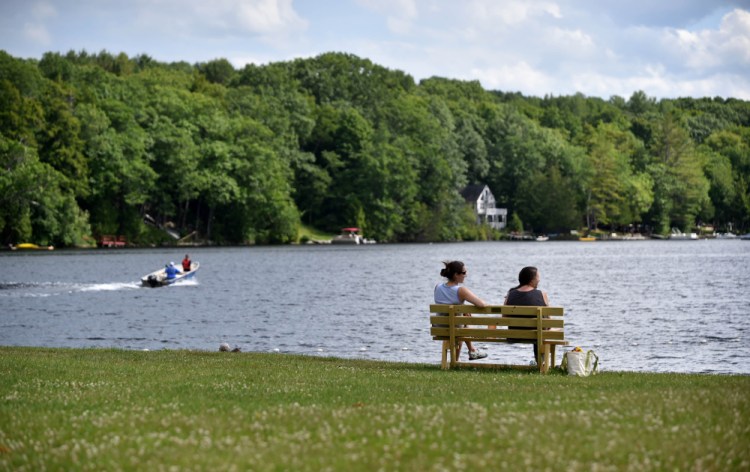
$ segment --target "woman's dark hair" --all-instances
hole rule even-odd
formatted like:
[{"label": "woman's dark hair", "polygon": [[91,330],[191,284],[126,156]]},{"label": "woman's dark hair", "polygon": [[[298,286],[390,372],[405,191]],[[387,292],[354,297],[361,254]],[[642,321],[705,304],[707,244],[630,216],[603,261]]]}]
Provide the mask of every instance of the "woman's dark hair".
[{"label": "woman's dark hair", "polygon": [[444,261],[445,268],[442,269],[440,273],[441,276],[448,278],[448,280],[453,280],[456,274],[460,273],[464,271],[464,263],[461,261],[450,261],[448,262]]},{"label": "woman's dark hair", "polygon": [[533,281],[536,276],[538,272],[537,268],[532,266],[528,266],[523,268],[520,272],[518,277],[519,285],[514,289],[517,289],[525,285],[529,285]]}]

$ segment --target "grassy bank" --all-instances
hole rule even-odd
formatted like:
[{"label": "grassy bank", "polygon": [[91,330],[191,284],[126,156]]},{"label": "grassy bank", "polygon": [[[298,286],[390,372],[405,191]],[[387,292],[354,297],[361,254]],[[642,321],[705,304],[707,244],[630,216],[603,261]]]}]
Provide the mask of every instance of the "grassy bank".
[{"label": "grassy bank", "polygon": [[318,240],[323,241],[332,239],[335,235],[322,232],[314,228],[304,225],[300,225],[298,230],[297,241],[295,242],[302,243],[306,243],[307,241]]},{"label": "grassy bank", "polygon": [[608,373],[585,379],[504,371],[440,371],[437,366],[307,357],[275,354],[164,351],[72,350],[1,347],[0,352],[0,470],[121,470],[292,470],[530,470],[750,470],[750,376]]}]

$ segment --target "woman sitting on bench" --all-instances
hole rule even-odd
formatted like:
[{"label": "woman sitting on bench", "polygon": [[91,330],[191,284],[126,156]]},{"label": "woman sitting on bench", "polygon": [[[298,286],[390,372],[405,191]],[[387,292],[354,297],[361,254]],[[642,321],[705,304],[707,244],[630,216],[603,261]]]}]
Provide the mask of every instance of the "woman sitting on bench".
[{"label": "woman sitting on bench", "polygon": [[[528,266],[523,268],[518,275],[519,285],[509,290],[505,298],[504,305],[528,306],[549,306],[549,300],[546,292],[542,291],[537,288],[541,279],[537,267]],[[534,362],[538,362],[538,347],[535,342],[533,345],[534,351]],[[520,330],[525,328],[516,328]],[[511,317],[513,315],[505,315]]]},{"label": "woman sitting on bench", "polygon": [[[440,275],[447,278],[448,282],[436,285],[434,291],[434,300],[436,304],[441,304],[454,305],[463,304],[465,300],[478,307],[483,307],[487,305],[483,300],[478,297],[466,287],[460,286],[466,278],[467,272],[463,262],[459,261],[453,261],[449,262],[443,262],[446,267],[441,270]],[[487,357],[486,353],[477,351],[470,341],[465,341],[469,352],[469,360],[475,360]],[[458,344],[456,353],[457,359],[460,352],[460,344]],[[463,316],[470,316],[470,314],[466,314]]]}]

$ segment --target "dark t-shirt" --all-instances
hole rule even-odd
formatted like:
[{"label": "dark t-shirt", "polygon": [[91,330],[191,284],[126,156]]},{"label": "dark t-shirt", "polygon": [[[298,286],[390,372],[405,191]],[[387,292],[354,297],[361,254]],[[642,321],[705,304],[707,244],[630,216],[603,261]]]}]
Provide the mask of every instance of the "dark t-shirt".
[{"label": "dark t-shirt", "polygon": [[515,289],[511,289],[508,293],[506,305],[525,306],[546,306],[542,291],[537,289],[525,292]]},{"label": "dark t-shirt", "polygon": [[[546,306],[542,291],[536,289],[525,292],[515,289],[511,289],[508,293],[506,305],[523,306]],[[536,345],[535,344],[534,357],[536,360],[537,356]],[[522,330],[523,329],[535,329],[533,328],[527,328],[517,327],[516,329]],[[512,315],[504,315],[508,317],[517,317]]]},{"label": "dark t-shirt", "polygon": [[[512,289],[508,292],[506,305],[525,306],[546,306],[542,291],[535,289],[527,292],[523,292],[516,289]],[[538,348],[536,342],[534,342],[534,358],[535,362],[538,362]],[[519,330],[528,329],[535,329],[533,328],[528,328],[518,327]],[[512,315],[504,315],[510,317],[516,317]],[[512,342],[514,340],[508,339]],[[521,341],[519,338],[517,341]]]}]

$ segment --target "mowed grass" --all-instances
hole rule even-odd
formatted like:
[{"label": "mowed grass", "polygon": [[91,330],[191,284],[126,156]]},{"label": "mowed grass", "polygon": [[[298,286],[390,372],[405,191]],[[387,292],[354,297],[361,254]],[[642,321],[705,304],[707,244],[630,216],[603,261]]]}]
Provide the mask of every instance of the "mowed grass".
[{"label": "mowed grass", "polygon": [[298,231],[297,242],[313,240],[331,240],[335,235],[323,232],[316,229],[312,227],[304,225],[300,225]]},{"label": "mowed grass", "polygon": [[750,376],[624,373],[608,372],[585,379],[525,372],[476,370],[441,371],[438,366],[311,357],[278,354],[177,351],[138,351],[1,347],[0,352],[0,470],[411,470],[634,470],[750,470]]}]

